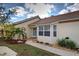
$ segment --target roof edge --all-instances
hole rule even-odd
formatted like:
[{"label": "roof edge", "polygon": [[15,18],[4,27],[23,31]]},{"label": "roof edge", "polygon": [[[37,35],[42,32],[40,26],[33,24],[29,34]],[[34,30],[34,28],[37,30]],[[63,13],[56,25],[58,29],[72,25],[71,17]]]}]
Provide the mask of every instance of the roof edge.
[{"label": "roof edge", "polygon": [[26,18],[28,19],[23,20],[13,23],[15,25],[22,24],[22,23],[30,21],[37,18],[40,19],[40,17],[38,15],[30,18]]}]

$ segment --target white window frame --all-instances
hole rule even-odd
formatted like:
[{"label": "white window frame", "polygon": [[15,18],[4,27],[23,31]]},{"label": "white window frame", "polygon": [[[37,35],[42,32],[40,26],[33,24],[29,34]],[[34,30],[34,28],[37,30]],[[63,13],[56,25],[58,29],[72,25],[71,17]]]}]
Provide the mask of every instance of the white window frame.
[{"label": "white window frame", "polygon": [[[44,36],[50,36],[50,25],[44,25]],[[46,30],[47,31],[49,31],[49,35],[45,35]],[[48,29],[45,29],[45,26],[49,26]]]},{"label": "white window frame", "polygon": [[[43,31],[43,35],[40,35],[39,33],[39,36],[43,36],[44,34],[44,29],[43,25],[41,25],[40,24],[38,33],[41,31],[42,33]],[[41,26],[42,26],[43,29],[41,30],[40,29]]]},{"label": "white window frame", "polygon": [[[39,32],[39,31],[43,31],[43,35],[38,35],[41,36],[46,36],[45,33],[45,31],[49,31],[50,33],[50,25],[41,25],[38,27],[42,26],[43,28],[43,30],[40,30],[39,28],[38,34]],[[45,29],[45,26],[49,26],[49,29]],[[49,36],[50,36],[50,35],[49,34]]]}]

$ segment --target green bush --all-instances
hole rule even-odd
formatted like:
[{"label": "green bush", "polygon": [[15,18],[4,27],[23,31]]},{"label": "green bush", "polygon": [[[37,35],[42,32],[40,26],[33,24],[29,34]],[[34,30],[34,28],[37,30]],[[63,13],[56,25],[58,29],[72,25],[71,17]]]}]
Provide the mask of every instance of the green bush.
[{"label": "green bush", "polygon": [[74,42],[68,38],[66,38],[68,39],[64,38],[60,40],[58,40],[58,43],[60,46],[72,49],[75,49],[76,47],[76,46],[75,42]]},{"label": "green bush", "polygon": [[68,40],[66,44],[66,47],[69,48],[73,49],[76,48],[76,45],[73,41],[69,40]]},{"label": "green bush", "polygon": [[65,40],[63,38],[62,40],[58,40],[58,44],[63,47],[65,46]]}]

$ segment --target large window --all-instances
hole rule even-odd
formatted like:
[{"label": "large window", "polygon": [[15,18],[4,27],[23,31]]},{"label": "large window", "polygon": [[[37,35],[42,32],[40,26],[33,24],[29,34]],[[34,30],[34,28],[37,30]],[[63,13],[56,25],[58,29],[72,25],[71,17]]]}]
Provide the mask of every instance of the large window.
[{"label": "large window", "polygon": [[44,28],[44,36],[50,36],[50,25],[45,25]]},{"label": "large window", "polygon": [[50,25],[42,25],[44,26],[39,26],[39,36],[50,36]]},{"label": "large window", "polygon": [[56,37],[57,35],[57,26],[55,25],[53,25],[53,36]]},{"label": "large window", "polygon": [[43,26],[39,26],[39,36],[43,36]]}]

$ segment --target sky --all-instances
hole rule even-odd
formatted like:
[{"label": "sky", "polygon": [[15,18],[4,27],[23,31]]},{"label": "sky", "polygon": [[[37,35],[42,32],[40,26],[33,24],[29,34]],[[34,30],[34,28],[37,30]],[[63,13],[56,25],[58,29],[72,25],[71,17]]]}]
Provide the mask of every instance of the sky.
[{"label": "sky", "polygon": [[50,3],[52,4],[48,3],[5,3],[3,4],[6,9],[10,9],[15,8],[17,13],[17,14],[11,16],[11,20],[9,21],[14,22],[15,22],[23,20],[28,18],[33,17],[38,15],[40,18],[44,18],[52,16],[57,16],[58,15],[67,13],[72,12],[79,10],[79,4],[77,3]]}]

